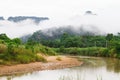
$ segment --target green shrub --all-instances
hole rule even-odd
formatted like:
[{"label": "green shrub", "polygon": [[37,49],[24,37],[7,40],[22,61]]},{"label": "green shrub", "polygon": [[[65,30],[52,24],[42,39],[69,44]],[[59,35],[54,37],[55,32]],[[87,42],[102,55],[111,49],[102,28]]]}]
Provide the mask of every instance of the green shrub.
[{"label": "green shrub", "polygon": [[22,55],[18,55],[16,59],[19,63],[29,63],[30,61],[30,60],[29,56]]},{"label": "green shrub", "polygon": [[11,55],[7,53],[3,53],[5,54],[0,54],[0,59],[7,61],[11,61],[14,57]]},{"label": "green shrub", "polygon": [[32,46],[31,45],[27,46],[29,45],[26,45],[26,48],[32,50],[33,53],[44,53],[46,55],[56,55],[55,51],[48,47],[40,45],[41,44],[37,44]]},{"label": "green shrub", "polygon": [[49,47],[41,46],[40,48],[40,52],[41,52],[47,55],[56,55],[55,51],[54,51],[50,48]]},{"label": "green shrub", "polygon": [[[30,47],[26,49],[25,46],[19,45],[17,46],[13,44],[12,45],[8,45],[8,48],[6,48],[6,52],[5,53],[1,53],[0,56],[0,60],[1,60],[0,64],[6,64],[10,63],[13,64],[13,62],[16,63],[28,63],[37,61],[41,61],[46,62],[46,59],[45,58],[41,56],[36,54],[36,52],[40,52],[40,48],[42,47],[37,46],[36,45],[34,49],[36,50],[34,50],[35,52],[32,51],[31,47]],[[49,53],[49,50],[46,52]],[[2,46],[4,46],[3,44]]]},{"label": "green shrub", "polygon": [[60,52],[60,49],[58,48],[54,49],[56,48],[53,48],[54,51],[61,53],[66,54],[75,55],[88,56],[95,56],[108,57],[109,55],[109,51],[108,53],[109,50],[107,48],[95,47],[82,48],[78,48],[74,47],[75,48],[64,48],[64,51]]},{"label": "green shrub", "polygon": [[0,44],[0,53],[5,53],[7,50],[7,46],[4,44]]},{"label": "green shrub", "polygon": [[117,54],[116,57],[120,59],[120,54]]},{"label": "green shrub", "polygon": [[99,56],[108,57],[109,57],[109,50],[106,48],[101,48],[99,51]]},{"label": "green shrub", "polygon": [[48,62],[47,61],[43,56],[38,55],[37,57],[36,55],[36,61]]}]

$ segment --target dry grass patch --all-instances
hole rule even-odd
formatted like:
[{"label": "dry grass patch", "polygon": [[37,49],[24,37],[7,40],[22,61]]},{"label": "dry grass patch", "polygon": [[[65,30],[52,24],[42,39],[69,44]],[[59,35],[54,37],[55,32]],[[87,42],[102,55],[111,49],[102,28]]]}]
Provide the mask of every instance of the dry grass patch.
[{"label": "dry grass patch", "polygon": [[61,61],[62,61],[61,57],[59,55],[56,59],[56,60]]}]

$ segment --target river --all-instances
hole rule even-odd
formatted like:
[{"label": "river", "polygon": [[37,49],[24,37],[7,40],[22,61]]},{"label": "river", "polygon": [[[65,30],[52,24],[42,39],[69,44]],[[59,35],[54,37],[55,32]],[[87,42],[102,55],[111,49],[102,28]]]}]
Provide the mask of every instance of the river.
[{"label": "river", "polygon": [[84,64],[80,66],[69,68],[55,70],[51,70],[37,71],[30,73],[24,74],[14,75],[6,76],[2,76],[1,75],[0,80],[120,80],[120,60],[118,59],[111,58],[107,58],[91,57],[87,57],[79,56],[78,58],[79,60],[84,62]]}]

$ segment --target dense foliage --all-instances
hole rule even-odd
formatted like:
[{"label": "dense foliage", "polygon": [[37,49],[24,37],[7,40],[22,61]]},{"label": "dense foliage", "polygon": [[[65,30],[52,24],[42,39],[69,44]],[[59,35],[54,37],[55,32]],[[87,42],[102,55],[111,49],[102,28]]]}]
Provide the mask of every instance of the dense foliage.
[{"label": "dense foliage", "polygon": [[75,54],[92,56],[96,56],[97,54],[97,56],[116,57],[120,58],[120,33],[119,33],[116,35],[114,35],[110,33],[106,35],[94,35],[90,33],[82,34],[84,35],[69,33],[70,32],[66,32],[62,34],[57,35],[57,33],[50,37],[51,36],[44,35],[46,34],[41,32],[37,32],[32,35],[32,37],[27,41],[31,41],[38,42],[46,46],[53,47],[51,48],[56,48],[57,50],[57,52],[68,54],[70,53]]},{"label": "dense foliage", "polygon": [[5,34],[0,34],[0,64],[9,64],[7,65],[21,63],[26,63],[38,61],[46,61],[45,58],[40,55],[40,54],[49,55],[55,55],[55,52],[51,49],[47,47],[43,46],[40,44],[32,43],[22,44],[21,40],[18,38],[12,39],[8,38]]},{"label": "dense foliage", "polygon": [[100,57],[98,56],[105,57],[113,57],[109,55],[108,50],[107,48],[99,47],[94,47],[80,48],[75,47],[73,48],[53,48],[53,50],[59,53],[64,54],[76,55],[87,56],[93,56]]},{"label": "dense foliage", "polygon": [[[66,54],[75,55],[92,56],[112,57],[120,58],[120,36],[119,32],[118,35],[109,34],[105,35],[91,35],[87,34],[83,35],[77,35],[66,33],[64,33],[56,37],[52,38],[45,38],[36,39],[37,38],[35,36],[31,38],[25,43],[23,44],[21,40],[18,38],[11,39],[6,36],[6,34],[0,34],[0,64],[6,64],[10,65],[11,64],[26,63],[38,61],[47,61],[41,55],[41,54],[46,55],[55,55],[56,53],[60,53],[64,55]],[[36,38],[34,39],[32,38]]]}]

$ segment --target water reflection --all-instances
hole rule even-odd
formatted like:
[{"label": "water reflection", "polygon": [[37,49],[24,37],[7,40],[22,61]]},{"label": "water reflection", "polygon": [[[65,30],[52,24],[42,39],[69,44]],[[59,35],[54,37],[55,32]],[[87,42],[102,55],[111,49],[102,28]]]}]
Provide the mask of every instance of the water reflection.
[{"label": "water reflection", "polygon": [[90,57],[80,57],[79,60],[86,62],[80,67],[88,68],[92,68],[90,69],[95,68],[104,67],[102,66],[106,67],[107,71],[111,72],[112,71],[116,73],[120,73],[120,59],[112,58],[98,58],[92,57],[94,58]]},{"label": "water reflection", "polygon": [[120,71],[120,60],[116,59],[106,58],[108,59],[104,59],[106,63],[107,70],[110,71],[114,71],[115,73],[119,73]]},{"label": "water reflection", "polygon": [[81,61],[84,61],[84,64],[81,66],[71,68],[56,70],[52,70],[38,71],[31,73],[17,75],[13,75],[9,76],[0,77],[0,80],[120,80],[120,60],[111,58],[97,58],[93,57],[95,58],[87,57],[79,57],[80,62]]}]

